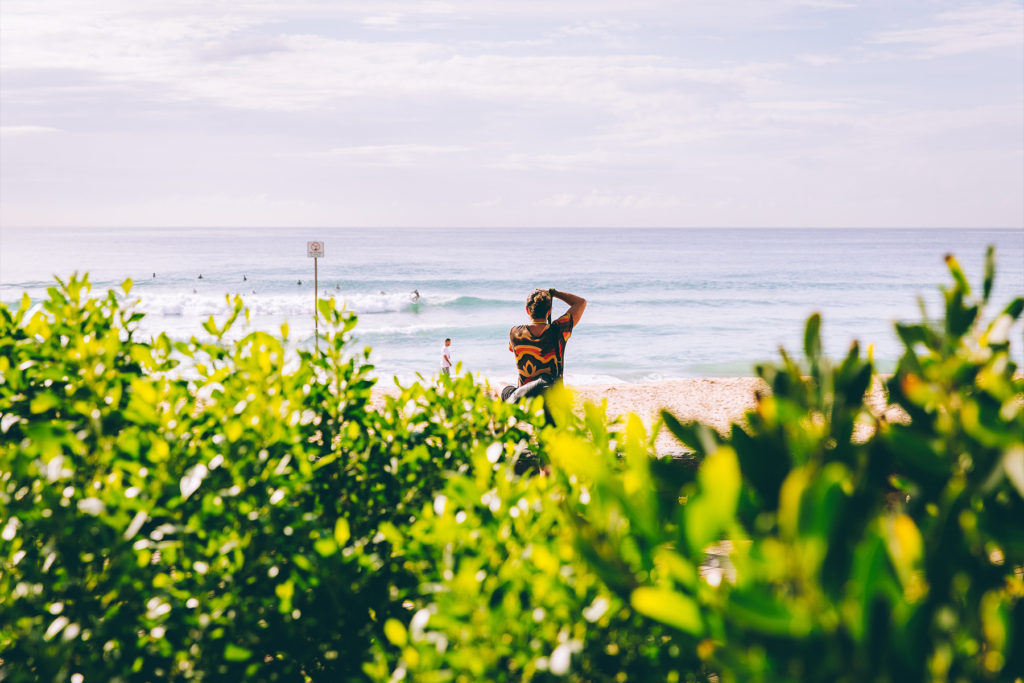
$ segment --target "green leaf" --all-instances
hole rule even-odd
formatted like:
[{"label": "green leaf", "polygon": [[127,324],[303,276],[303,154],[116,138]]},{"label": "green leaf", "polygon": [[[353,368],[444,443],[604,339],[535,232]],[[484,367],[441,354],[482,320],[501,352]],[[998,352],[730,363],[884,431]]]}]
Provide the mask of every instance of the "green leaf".
[{"label": "green leaf", "polygon": [[924,540],[914,521],[907,515],[901,514],[887,518],[884,525],[886,545],[891,560],[904,586],[909,586],[913,578],[913,573],[918,569],[924,553]]},{"label": "green leaf", "polygon": [[244,432],[244,426],[239,420],[230,420],[224,426],[224,433],[229,442],[234,442],[239,440]]},{"label": "green leaf", "polygon": [[724,445],[706,458],[698,474],[702,498],[706,498],[718,524],[723,528],[733,519],[740,492],[741,475],[735,451],[730,447]]},{"label": "green leaf", "polygon": [[802,507],[801,503],[809,485],[812,472],[809,466],[794,468],[788,475],[782,485],[779,498],[778,519],[780,530],[784,538],[791,540],[796,538],[800,525]]},{"label": "green leaf", "polygon": [[251,650],[245,648],[232,643],[228,643],[225,648],[224,655],[225,660],[228,661],[236,662],[249,660],[252,656]]},{"label": "green leaf", "polygon": [[292,600],[294,595],[295,587],[293,582],[289,580],[279,584],[274,587],[275,594],[278,598],[278,609],[280,613],[287,614],[291,612],[293,608]]},{"label": "green leaf", "polygon": [[804,340],[804,349],[806,357],[813,362],[820,358],[822,349],[820,338],[821,319],[820,314],[814,313],[808,318],[805,329]]},{"label": "green leaf", "polygon": [[731,436],[744,479],[747,483],[761,498],[763,504],[770,510],[776,507],[780,488],[792,464],[791,453],[775,444],[752,436],[738,427],[734,427]]},{"label": "green leaf", "polygon": [[403,624],[397,620],[392,618],[387,620],[384,625],[384,632],[387,639],[393,644],[399,647],[404,647],[407,643],[407,632]]},{"label": "green leaf", "polygon": [[704,626],[697,603],[691,598],[681,593],[666,589],[647,587],[641,587],[634,590],[630,597],[631,604],[636,611],[650,618],[696,636],[704,634]]},{"label": "green leaf", "polygon": [[983,303],[988,301],[992,290],[995,276],[995,250],[994,245],[988,245],[986,250],[983,286]]},{"label": "green leaf", "polygon": [[961,294],[965,295],[970,293],[970,286],[965,274],[957,259],[951,254],[946,254],[945,259],[946,264],[956,284],[956,288]]},{"label": "green leaf", "polygon": [[919,476],[923,475],[941,477],[948,473],[949,464],[937,449],[935,443],[924,435],[916,433],[902,427],[891,430],[888,439],[892,446],[891,450],[894,457],[894,463],[901,469]]},{"label": "green leaf", "polygon": [[793,606],[782,603],[783,597],[777,602],[771,595],[760,588],[756,587],[747,590],[736,590],[729,594],[728,611],[733,619],[748,629],[774,635],[805,636],[811,627],[806,614],[796,611]]},{"label": "green leaf", "polygon": [[317,308],[321,317],[326,320],[330,320],[334,307],[333,299],[327,298],[325,299],[317,299]]},{"label": "green leaf", "polygon": [[1018,297],[1011,301],[1004,310],[1004,314],[1009,315],[1014,320],[1020,317],[1021,313],[1024,312],[1024,298]]},{"label": "green leaf", "polygon": [[334,537],[335,541],[339,547],[343,547],[349,539],[351,534],[348,521],[344,518],[339,518],[335,524],[334,533]]},{"label": "green leaf", "polygon": [[60,405],[60,401],[57,396],[50,392],[46,392],[38,395],[33,398],[30,404],[30,411],[34,414],[38,414],[46,412]]},{"label": "green leaf", "polygon": [[703,455],[714,450],[718,445],[711,430],[695,422],[682,423],[672,414],[666,410],[662,410],[660,415],[665,425],[678,441],[694,451],[699,455]]},{"label": "green leaf", "polygon": [[324,557],[330,556],[334,554],[338,551],[338,545],[333,539],[325,538],[321,538],[314,542],[314,548],[317,553]]}]

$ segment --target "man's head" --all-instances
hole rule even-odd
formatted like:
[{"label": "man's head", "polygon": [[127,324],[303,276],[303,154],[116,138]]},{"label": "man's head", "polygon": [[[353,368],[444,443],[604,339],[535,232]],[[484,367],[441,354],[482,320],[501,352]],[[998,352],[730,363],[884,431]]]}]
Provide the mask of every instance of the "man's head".
[{"label": "man's head", "polygon": [[451,340],[450,338],[446,338],[445,341],[445,346],[450,346],[451,344]]},{"label": "man's head", "polygon": [[540,289],[535,289],[529,296],[526,303],[526,311],[532,320],[543,320],[550,312],[552,303],[551,296],[548,290]]}]

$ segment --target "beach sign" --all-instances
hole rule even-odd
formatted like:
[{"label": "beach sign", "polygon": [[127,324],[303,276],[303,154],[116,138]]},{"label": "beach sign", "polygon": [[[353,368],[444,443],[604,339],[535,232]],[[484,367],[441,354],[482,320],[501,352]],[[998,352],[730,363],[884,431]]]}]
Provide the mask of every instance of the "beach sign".
[{"label": "beach sign", "polygon": [[314,335],[317,353],[319,353],[318,312],[318,259],[324,256],[324,241],[307,241],[307,256],[314,259]]}]

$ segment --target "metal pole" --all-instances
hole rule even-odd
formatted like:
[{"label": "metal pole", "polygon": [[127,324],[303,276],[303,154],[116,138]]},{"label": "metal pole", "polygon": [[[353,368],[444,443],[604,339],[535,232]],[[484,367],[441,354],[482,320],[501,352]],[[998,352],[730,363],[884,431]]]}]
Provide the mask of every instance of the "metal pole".
[{"label": "metal pole", "polygon": [[317,355],[319,352],[319,347],[318,340],[319,342],[318,329],[318,258],[314,258],[314,306],[315,328],[315,342]]}]

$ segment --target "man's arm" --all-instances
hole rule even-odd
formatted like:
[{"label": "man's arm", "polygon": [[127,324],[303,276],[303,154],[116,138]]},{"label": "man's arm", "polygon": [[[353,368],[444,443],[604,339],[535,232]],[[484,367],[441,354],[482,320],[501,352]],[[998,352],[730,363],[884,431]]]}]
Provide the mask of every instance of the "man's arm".
[{"label": "man's arm", "polygon": [[562,300],[569,305],[568,311],[573,321],[574,326],[578,323],[586,307],[587,303],[585,299],[570,293],[558,291],[553,288],[549,290],[552,297]]}]

